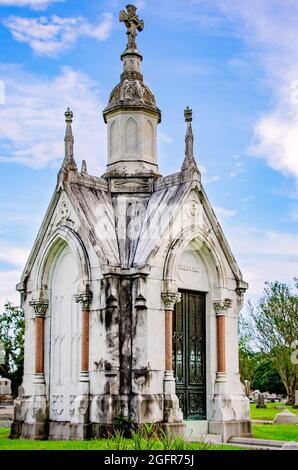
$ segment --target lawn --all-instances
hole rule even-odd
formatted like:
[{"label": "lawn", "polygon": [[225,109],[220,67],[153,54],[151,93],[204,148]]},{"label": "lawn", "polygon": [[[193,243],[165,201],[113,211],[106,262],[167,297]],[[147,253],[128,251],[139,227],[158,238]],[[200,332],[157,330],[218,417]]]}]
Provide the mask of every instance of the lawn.
[{"label": "lawn", "polygon": [[268,425],[254,424],[252,428],[253,430],[253,435],[255,438],[262,439],[278,440],[287,441],[293,441],[298,442],[298,425],[290,425],[284,424]]},{"label": "lawn", "polygon": [[[264,420],[272,421],[276,415],[276,414],[280,413],[286,409],[290,410],[289,411],[298,415],[298,409],[294,409],[290,406],[286,406],[282,403],[267,403],[267,408],[263,409],[258,409],[256,408],[256,404],[251,404],[250,407],[250,415],[251,419]],[[274,408],[277,406],[285,406],[285,408],[283,409],[278,409]]]},{"label": "lawn", "polygon": [[[18,440],[10,440],[9,435],[10,429],[0,429],[0,451],[5,450],[119,450],[139,450],[134,440],[122,439],[121,444],[118,439],[112,440],[104,440],[78,441],[40,441]],[[214,445],[194,443],[187,443],[187,450],[240,450],[236,447],[227,445]],[[164,448],[161,442],[155,442],[151,450],[163,450]],[[173,449],[176,450],[183,450],[181,445],[181,449]]]}]

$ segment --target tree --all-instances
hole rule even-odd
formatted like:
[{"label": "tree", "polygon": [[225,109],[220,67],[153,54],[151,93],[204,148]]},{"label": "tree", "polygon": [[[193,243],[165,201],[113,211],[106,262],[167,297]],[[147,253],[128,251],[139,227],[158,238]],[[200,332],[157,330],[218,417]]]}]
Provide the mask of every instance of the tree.
[{"label": "tree", "polygon": [[5,311],[0,316],[0,338],[4,346],[4,364],[0,365],[0,375],[3,377],[11,380],[11,384],[13,397],[17,397],[18,387],[22,384],[24,355],[24,332],[25,326],[24,315],[22,309],[18,307],[14,307],[10,302],[5,305]]},{"label": "tree", "polygon": [[264,293],[258,304],[255,308],[249,304],[254,326],[254,339],[257,345],[263,353],[270,357],[273,365],[279,373],[286,390],[288,397],[288,404],[293,404],[295,400],[295,391],[298,386],[298,365],[291,361],[292,346],[297,339],[298,325],[298,281],[296,278],[294,289],[287,285],[279,282],[269,283],[265,283]]},{"label": "tree", "polygon": [[256,390],[260,390],[262,392],[276,393],[277,394],[285,395],[286,391],[280,376],[277,370],[274,366],[273,362],[271,358],[266,356],[261,356],[260,360],[255,369],[252,381],[252,388]]},{"label": "tree", "polygon": [[240,315],[239,322],[239,366],[240,378],[243,384],[245,384],[247,380],[251,384],[253,379],[255,370],[258,363],[258,354],[252,349],[253,335],[251,324],[245,319],[243,315]]}]

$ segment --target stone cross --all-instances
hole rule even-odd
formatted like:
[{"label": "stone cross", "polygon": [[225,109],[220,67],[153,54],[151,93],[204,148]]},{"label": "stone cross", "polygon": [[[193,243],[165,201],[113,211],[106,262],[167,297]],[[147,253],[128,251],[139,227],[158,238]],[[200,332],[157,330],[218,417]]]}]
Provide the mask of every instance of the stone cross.
[{"label": "stone cross", "polygon": [[141,32],[144,28],[144,23],[142,19],[141,21],[136,13],[137,9],[134,5],[130,4],[126,6],[127,12],[124,10],[121,11],[119,15],[119,21],[124,22],[127,28],[128,42],[127,49],[137,49],[136,42],[137,31]]}]

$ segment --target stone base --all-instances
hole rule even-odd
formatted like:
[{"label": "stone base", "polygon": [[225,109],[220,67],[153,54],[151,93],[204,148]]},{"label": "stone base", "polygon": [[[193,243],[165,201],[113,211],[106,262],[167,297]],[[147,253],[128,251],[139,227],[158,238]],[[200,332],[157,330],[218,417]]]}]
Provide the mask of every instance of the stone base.
[{"label": "stone base", "polygon": [[209,421],[209,434],[219,434],[222,436],[223,442],[228,442],[231,437],[252,437],[251,428],[251,421],[247,420],[248,421],[225,421],[227,422],[219,421]]},{"label": "stone base", "polygon": [[57,422],[51,421],[49,424],[49,431],[48,440],[85,440],[91,438],[91,424],[76,424],[68,422]]},{"label": "stone base", "polygon": [[182,421],[181,423],[161,423],[161,426],[163,430],[167,435],[177,437],[175,436],[185,437],[185,425]]},{"label": "stone base", "polygon": [[11,426],[10,438],[12,439],[23,438],[21,439],[40,440],[48,440],[48,423],[27,423],[14,421]]}]

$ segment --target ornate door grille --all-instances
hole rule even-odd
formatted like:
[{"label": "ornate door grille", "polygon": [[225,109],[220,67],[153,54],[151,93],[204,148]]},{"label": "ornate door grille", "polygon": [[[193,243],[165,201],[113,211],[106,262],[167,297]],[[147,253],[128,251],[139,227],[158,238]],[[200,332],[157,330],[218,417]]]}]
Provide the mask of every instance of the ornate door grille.
[{"label": "ornate door grille", "polygon": [[179,399],[180,405],[185,419],[206,419],[206,362],[205,343],[206,337],[205,328],[205,310],[206,297],[204,293],[198,293],[191,291],[181,291],[182,296],[180,304],[176,304],[173,316],[173,368],[176,380],[176,393]]}]

